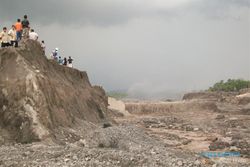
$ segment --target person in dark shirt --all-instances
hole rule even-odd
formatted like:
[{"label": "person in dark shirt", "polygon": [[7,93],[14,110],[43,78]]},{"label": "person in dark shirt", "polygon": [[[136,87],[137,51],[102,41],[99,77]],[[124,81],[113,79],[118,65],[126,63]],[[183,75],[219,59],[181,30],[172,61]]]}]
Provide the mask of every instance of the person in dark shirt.
[{"label": "person in dark shirt", "polygon": [[63,63],[63,65],[67,66],[67,58],[65,56]]},{"label": "person in dark shirt", "polygon": [[46,51],[46,46],[44,40],[42,40],[41,42],[41,46],[44,56]]},{"label": "person in dark shirt", "polygon": [[68,61],[68,67],[73,68],[73,63],[72,65],[73,59],[70,57],[72,56],[69,56]]},{"label": "person in dark shirt", "polygon": [[28,18],[27,15],[24,15],[24,18],[21,23],[22,23],[23,32],[22,36],[27,39],[29,36],[29,26],[30,24],[28,19],[26,18]]}]

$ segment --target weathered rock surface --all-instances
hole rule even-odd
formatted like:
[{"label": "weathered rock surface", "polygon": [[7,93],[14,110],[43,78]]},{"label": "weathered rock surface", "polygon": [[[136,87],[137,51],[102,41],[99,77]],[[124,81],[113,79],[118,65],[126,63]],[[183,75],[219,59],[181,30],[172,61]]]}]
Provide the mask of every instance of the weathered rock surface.
[{"label": "weathered rock surface", "polygon": [[55,62],[47,60],[43,54],[39,43],[29,40],[22,43],[20,48],[10,48],[0,49],[0,128],[1,136],[7,141],[27,142],[38,141],[49,138],[54,140],[59,132],[59,128],[69,127],[71,128],[85,121],[89,122],[93,124],[97,124],[105,121],[105,113],[107,109],[107,98],[103,89],[95,86],[91,86],[86,73],[74,69],[59,65]]}]

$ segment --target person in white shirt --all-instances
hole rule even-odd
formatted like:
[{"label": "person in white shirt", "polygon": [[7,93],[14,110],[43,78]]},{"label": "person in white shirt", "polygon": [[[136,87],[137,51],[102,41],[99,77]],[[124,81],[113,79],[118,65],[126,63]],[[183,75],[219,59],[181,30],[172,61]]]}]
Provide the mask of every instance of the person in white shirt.
[{"label": "person in white shirt", "polygon": [[8,35],[10,36],[11,46],[13,46],[18,47],[17,34],[16,29],[14,25],[11,26],[13,27],[9,30]]},{"label": "person in white shirt", "polygon": [[1,47],[6,47],[10,46],[10,39],[8,34],[7,29],[8,28],[4,27],[2,32],[0,34]]},{"label": "person in white shirt", "polygon": [[34,29],[31,29],[30,34],[29,32],[29,37],[32,41],[33,40],[37,41],[38,39],[38,35],[35,31],[34,33]]}]

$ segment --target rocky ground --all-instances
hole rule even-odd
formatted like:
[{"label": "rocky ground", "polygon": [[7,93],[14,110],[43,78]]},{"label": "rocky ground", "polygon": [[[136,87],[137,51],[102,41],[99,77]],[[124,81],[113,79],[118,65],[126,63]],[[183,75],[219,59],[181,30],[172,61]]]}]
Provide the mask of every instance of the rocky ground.
[{"label": "rocky ground", "polygon": [[121,166],[125,167],[132,166],[201,166],[202,162],[204,166],[208,166],[213,162],[207,161],[207,162],[194,153],[186,152],[183,150],[176,150],[163,143],[156,138],[150,136],[139,128],[132,125],[121,125],[119,126],[96,130],[89,139],[89,141],[83,140],[73,143],[68,143],[65,145],[59,145],[44,143],[36,143],[24,145],[19,144],[11,145],[4,145],[0,147],[0,166],[92,166]]},{"label": "rocky ground", "polygon": [[[127,102],[126,107],[128,111],[125,111],[125,106],[118,106],[120,111],[110,108],[108,115],[116,120],[112,124],[94,125],[89,129],[95,129],[88,131],[81,131],[81,126],[76,130],[72,130],[63,143],[56,144],[51,140],[29,144],[5,144],[0,147],[0,167],[11,166],[73,166],[100,167],[107,166],[122,167],[139,166],[152,167],[157,166],[182,167],[197,167],[201,166],[222,167],[233,167],[237,166],[242,167],[246,167],[250,165],[250,119],[249,110],[247,105],[237,105],[230,103],[202,100],[188,100],[179,102]],[[241,157],[215,158],[208,159],[200,154],[203,152],[209,152],[237,151],[241,153]],[[70,140],[78,135],[79,139]]]},{"label": "rocky ground", "polygon": [[228,166],[250,166],[250,118],[249,93],[240,95],[231,94],[207,93],[200,93],[198,94],[189,94],[190,97],[183,101],[177,102],[141,102],[139,103],[127,102],[126,107],[129,112],[134,114],[130,119],[119,118],[118,121],[124,123],[135,124],[144,129],[149,135],[157,138],[169,147],[178,150],[183,150],[195,153],[197,155],[203,152],[210,152],[215,154],[222,152],[239,152],[242,156],[235,158],[236,157],[220,158],[211,158],[212,164],[217,166],[221,165]]}]

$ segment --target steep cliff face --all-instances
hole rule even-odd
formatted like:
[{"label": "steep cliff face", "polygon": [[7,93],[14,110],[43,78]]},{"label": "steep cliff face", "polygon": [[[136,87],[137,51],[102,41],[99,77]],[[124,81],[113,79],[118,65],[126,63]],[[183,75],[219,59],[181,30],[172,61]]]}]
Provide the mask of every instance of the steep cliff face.
[{"label": "steep cliff face", "polygon": [[95,124],[101,123],[106,120],[106,113],[108,102],[104,91],[101,87],[91,86],[86,73],[74,69],[59,65],[55,62],[46,59],[42,52],[40,45],[36,42],[28,40],[22,43],[21,48],[12,48],[0,49],[0,136],[10,140],[21,142],[30,142],[54,137],[59,127],[67,127],[71,128],[85,121]]}]

